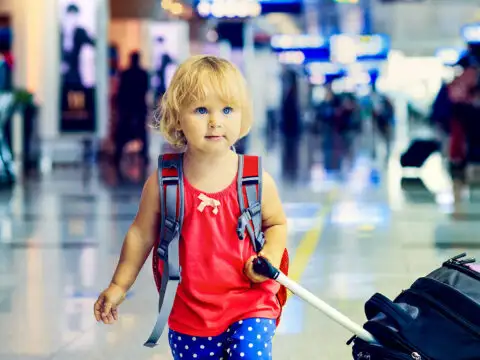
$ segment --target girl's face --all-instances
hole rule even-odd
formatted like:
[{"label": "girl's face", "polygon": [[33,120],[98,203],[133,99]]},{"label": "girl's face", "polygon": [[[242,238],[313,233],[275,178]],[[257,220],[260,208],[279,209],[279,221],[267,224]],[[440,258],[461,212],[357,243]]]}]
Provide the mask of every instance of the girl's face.
[{"label": "girl's face", "polygon": [[194,102],[188,106],[181,112],[179,128],[184,134],[189,148],[205,153],[220,153],[229,150],[232,145],[237,141],[240,136],[242,118],[241,107],[237,105],[225,102],[215,91],[208,91],[205,99]]}]

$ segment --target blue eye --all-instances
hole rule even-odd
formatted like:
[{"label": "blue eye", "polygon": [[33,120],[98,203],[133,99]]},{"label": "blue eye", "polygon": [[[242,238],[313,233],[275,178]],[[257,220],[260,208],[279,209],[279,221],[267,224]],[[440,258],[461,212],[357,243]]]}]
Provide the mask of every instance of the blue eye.
[{"label": "blue eye", "polygon": [[202,114],[202,115],[207,113],[208,112],[206,108],[204,107],[200,107],[195,109],[195,113]]},{"label": "blue eye", "polygon": [[226,107],[223,109],[223,113],[226,115],[230,114],[233,110],[231,107]]}]

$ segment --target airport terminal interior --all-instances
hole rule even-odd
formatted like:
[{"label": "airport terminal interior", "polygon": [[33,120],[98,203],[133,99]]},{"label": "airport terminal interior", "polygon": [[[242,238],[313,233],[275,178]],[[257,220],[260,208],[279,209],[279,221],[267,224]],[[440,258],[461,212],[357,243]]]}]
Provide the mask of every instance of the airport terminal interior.
[{"label": "airport terminal interior", "polygon": [[[145,180],[157,170],[158,155],[176,151],[152,125],[158,119],[160,103],[178,66],[191,55],[210,54],[230,60],[243,72],[253,101],[253,123],[250,133],[234,146],[237,153],[261,155],[264,169],[275,179],[288,224],[289,278],[361,326],[366,322],[365,303],[377,292],[393,300],[419,278],[428,275],[449,259],[464,252],[480,261],[480,126],[474,123],[480,119],[480,3],[464,0],[113,0],[0,0],[0,360],[142,360],[172,360],[166,331],[155,348],[143,347],[157,318],[158,297],[149,257],[119,310],[117,323],[109,325],[96,321],[93,308],[101,292],[110,284],[127,231],[136,215]],[[273,360],[352,360],[352,333],[297,295],[289,296],[273,341]],[[369,355],[357,359],[377,360]]]}]

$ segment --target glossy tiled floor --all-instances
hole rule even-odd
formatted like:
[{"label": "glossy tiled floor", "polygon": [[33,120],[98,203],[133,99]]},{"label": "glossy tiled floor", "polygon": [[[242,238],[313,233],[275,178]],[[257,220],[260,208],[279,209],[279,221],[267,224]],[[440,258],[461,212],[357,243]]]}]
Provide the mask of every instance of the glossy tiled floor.
[{"label": "glossy tiled floor", "polygon": [[[141,187],[141,171],[130,165],[128,176],[137,180],[119,180],[110,168],[57,170],[0,195],[0,360],[43,359],[67,360],[80,359],[171,359],[165,340],[154,350],[141,347],[155,320],[157,295],[148,266],[141,274],[128,299],[121,308],[120,321],[112,327],[97,324],[92,315],[92,307],[99,290],[108,284],[127,228],[135,213]],[[292,254],[294,276],[299,277],[302,284],[359,323],[364,321],[363,304],[376,290],[392,297],[418,277],[433,269],[448,257],[466,248],[470,254],[480,256],[478,234],[480,225],[473,221],[454,222],[449,215],[451,194],[438,157],[433,157],[421,172],[424,185],[416,181],[401,181],[401,173],[394,156],[386,167],[384,161],[374,162],[357,152],[352,169],[343,176],[334,176],[319,163],[312,147],[317,142],[302,140],[297,155],[291,153],[285,158],[276,146],[266,156],[265,166],[277,178],[290,222],[289,248]],[[274,343],[274,360],[307,359],[335,360],[351,359],[349,347],[345,344],[350,334],[302,301],[291,297]],[[473,199],[465,211],[480,215],[480,208]]]}]

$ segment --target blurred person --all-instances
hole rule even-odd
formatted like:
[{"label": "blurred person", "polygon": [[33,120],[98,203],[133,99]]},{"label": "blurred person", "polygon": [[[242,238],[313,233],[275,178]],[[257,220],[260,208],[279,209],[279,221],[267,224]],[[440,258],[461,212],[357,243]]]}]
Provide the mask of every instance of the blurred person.
[{"label": "blurred person", "polygon": [[449,136],[451,131],[452,105],[449,96],[449,83],[443,83],[440,88],[434,100],[430,111],[429,120],[442,146],[442,154],[444,158],[448,158]]},{"label": "blurred person", "polygon": [[360,125],[358,104],[354,95],[350,93],[345,93],[341,105],[341,113],[339,114],[340,122],[339,136],[341,137],[342,147],[345,152],[345,157],[346,163],[353,163],[355,137],[359,134],[361,123]]},{"label": "blurred person", "polygon": [[80,24],[80,9],[76,4],[72,3],[67,7],[61,26],[61,48],[62,52],[61,65],[62,80],[64,85],[67,89],[76,90],[92,87],[85,78],[86,74],[83,73],[80,65],[82,60],[81,57],[86,47],[95,46],[95,40],[90,36],[85,28]]},{"label": "blurred person", "polygon": [[464,72],[453,80],[448,86],[448,96],[451,106],[449,129],[449,168],[453,183],[454,203],[455,205],[454,216],[459,216],[461,209],[461,195],[468,181],[466,175],[466,171],[468,164],[473,162],[480,163],[480,127],[478,121],[480,117],[480,84],[479,80],[480,72],[478,68],[470,66],[466,68]]},{"label": "blurred person", "polygon": [[293,69],[285,68],[282,77],[282,86],[283,90],[281,108],[282,121],[281,128],[283,136],[287,138],[296,138],[300,136],[301,130],[299,95],[299,91],[297,81],[297,74]]},{"label": "blurred person", "polygon": [[61,121],[60,123],[61,131],[86,131],[93,132],[95,128],[96,115],[95,112],[95,95],[94,91],[95,83],[95,40],[88,32],[85,26],[82,22],[80,8],[73,0],[67,7],[61,23],[60,36],[61,61],[60,66],[61,78],[60,89]]},{"label": "blurred person", "polygon": [[386,148],[386,160],[388,161],[391,151],[391,146],[393,138],[393,130],[395,118],[395,110],[391,100],[385,95],[381,94],[374,90],[372,93],[372,116],[373,122],[379,134],[383,140]]},{"label": "blurred person", "polygon": [[116,134],[118,122],[117,95],[119,83],[120,70],[118,52],[118,45],[110,42],[109,47],[109,111],[108,132],[106,138],[103,140],[101,145],[102,149],[102,153],[114,156],[115,152],[115,148]]},{"label": "blurred person", "polygon": [[[237,175],[240,159],[231,146],[248,133],[252,125],[252,108],[246,82],[238,68],[228,61],[212,56],[193,56],[178,68],[167,91],[162,99],[159,127],[166,139],[175,147],[185,149],[179,159],[183,172],[185,208],[179,253],[181,276],[172,310],[168,322],[169,331],[168,338],[174,359],[195,358],[200,360],[226,358],[237,360],[272,359],[272,341],[276,328],[275,321],[279,316],[281,308],[277,294],[280,288],[276,282],[260,276],[253,271],[252,262],[259,255],[268,259],[279,268],[286,247],[287,225],[286,218],[273,178],[261,169],[263,176],[260,223],[265,242],[261,250],[252,246],[260,237],[253,236],[240,242],[237,227],[241,213],[238,203]],[[146,182],[137,215],[126,235],[119,263],[108,288],[102,292],[94,306],[95,319],[109,325],[118,319],[118,308],[137,277],[150,251],[156,251],[159,221],[162,215],[158,173],[154,172]],[[256,165],[251,162],[256,157],[244,158],[245,164]]]},{"label": "blurred person", "polygon": [[148,136],[146,127],[147,113],[147,96],[149,89],[149,77],[148,72],[141,67],[140,60],[141,57],[139,52],[135,51],[130,56],[130,67],[123,71],[120,75],[118,83],[117,101],[118,115],[118,125],[116,126],[115,165],[119,166],[125,146],[129,142],[134,141],[129,147],[132,151],[140,153],[146,164],[149,160],[148,153]]},{"label": "blurred person", "polygon": [[169,85],[172,77],[176,69],[177,65],[175,59],[169,54],[165,45],[165,39],[162,37],[157,37],[153,50],[154,52],[154,73],[152,77],[152,86],[154,90],[154,100],[155,104],[159,104]]},{"label": "blurred person", "polygon": [[319,134],[327,130],[331,130],[332,126],[335,122],[335,118],[340,115],[339,111],[341,103],[339,96],[333,92],[332,85],[330,82],[325,85],[325,94],[324,98],[316,108],[315,113],[315,118],[313,130],[314,134]]},{"label": "blurred person", "polygon": [[281,69],[276,59],[273,56],[269,61],[269,65],[267,70],[268,84],[268,90],[266,95],[267,105],[266,115],[267,117],[267,123],[265,129],[267,141],[267,149],[271,149],[275,144],[279,128],[279,113],[282,87],[281,80]]},{"label": "blurred person", "polygon": [[285,66],[282,73],[282,93],[280,114],[281,112],[280,132],[282,140],[282,169],[285,180],[295,181],[297,178],[299,163],[299,151],[301,132],[301,120],[298,81],[296,71]]},{"label": "blurred person", "polygon": [[[464,97],[464,93],[467,88],[471,88],[475,85],[477,69],[480,68],[480,44],[467,44],[467,50],[464,55],[460,58],[456,64],[462,68],[463,72],[449,83],[442,83],[439,91],[433,103],[431,111],[430,119],[433,125],[440,131],[442,135],[448,135],[450,132],[450,122],[452,115],[452,107],[456,96],[455,92],[459,92],[458,97]],[[453,89],[454,93],[450,93]]]},{"label": "blurred person", "polygon": [[315,121],[315,132],[321,134],[321,144],[323,151],[326,168],[330,170],[340,168],[342,155],[340,151],[343,143],[342,134],[344,118],[342,117],[343,111],[342,107],[343,105],[341,96],[333,91],[332,85],[331,81],[325,85],[325,97],[316,110]]}]

